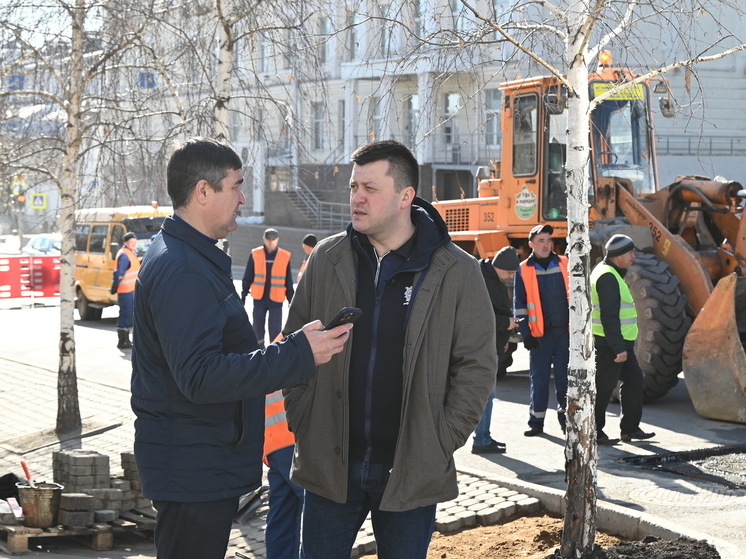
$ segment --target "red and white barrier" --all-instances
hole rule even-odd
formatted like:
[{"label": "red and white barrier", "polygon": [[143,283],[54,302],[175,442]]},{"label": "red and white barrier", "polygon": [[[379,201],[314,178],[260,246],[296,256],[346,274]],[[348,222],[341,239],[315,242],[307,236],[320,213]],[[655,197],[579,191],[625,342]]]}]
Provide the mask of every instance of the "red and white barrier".
[{"label": "red and white barrier", "polygon": [[15,255],[11,256],[0,256],[0,307],[11,308],[38,303],[52,305],[59,304],[60,264],[60,256],[46,256]]}]

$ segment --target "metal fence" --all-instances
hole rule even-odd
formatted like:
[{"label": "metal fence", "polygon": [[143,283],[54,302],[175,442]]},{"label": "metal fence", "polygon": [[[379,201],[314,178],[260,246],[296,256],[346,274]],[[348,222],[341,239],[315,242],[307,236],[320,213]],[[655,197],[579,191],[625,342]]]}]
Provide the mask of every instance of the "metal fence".
[{"label": "metal fence", "polygon": [[679,135],[657,135],[656,140],[656,148],[658,155],[681,155],[704,156],[727,156],[746,155],[746,137],[728,136],[691,135],[687,136]]}]

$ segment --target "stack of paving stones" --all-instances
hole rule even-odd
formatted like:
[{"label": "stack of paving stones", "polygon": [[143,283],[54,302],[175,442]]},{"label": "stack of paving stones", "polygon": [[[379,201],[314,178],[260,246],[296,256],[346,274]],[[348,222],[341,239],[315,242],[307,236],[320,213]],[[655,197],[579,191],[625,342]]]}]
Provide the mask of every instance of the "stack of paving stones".
[{"label": "stack of paving stones", "polygon": [[134,461],[134,453],[122,453],[123,478],[110,476],[110,464],[109,457],[95,451],[74,450],[53,452],[54,481],[64,486],[60,507],[59,524],[70,527],[92,526],[94,522],[112,522],[118,519],[122,512],[151,506],[151,501],[142,497],[141,486]]},{"label": "stack of paving stones", "polygon": [[135,499],[135,504],[134,508],[150,507],[152,503],[149,499],[143,497],[142,492],[142,486],[137,469],[133,452],[121,452],[121,463],[123,471],[123,479],[129,482],[129,489],[133,492],[131,498]]},{"label": "stack of paving stones", "polygon": [[95,520],[97,503],[93,496],[83,493],[63,493],[60,498],[60,508],[58,514],[58,523],[70,528],[89,527],[93,525]]},{"label": "stack of paving stones", "polygon": [[54,481],[64,486],[65,492],[72,493],[84,493],[90,489],[108,488],[110,483],[110,475],[109,456],[96,452],[98,451],[76,450],[65,450],[53,452],[53,469]]}]

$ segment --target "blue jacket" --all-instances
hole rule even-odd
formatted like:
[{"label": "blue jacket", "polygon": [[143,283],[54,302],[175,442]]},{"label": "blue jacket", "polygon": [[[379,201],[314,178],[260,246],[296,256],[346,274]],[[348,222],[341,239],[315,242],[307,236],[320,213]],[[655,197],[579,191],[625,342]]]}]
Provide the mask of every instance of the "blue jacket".
[{"label": "blue jacket", "polygon": [[167,218],[145,257],[136,283],[132,391],[131,405],[135,414],[135,455],[144,495],[149,499],[188,502],[212,501],[245,494],[261,484],[265,394],[311,379],[316,371],[311,349],[303,332],[293,333],[282,342],[260,351],[252,328],[231,278],[231,259],[208,238],[179,218]]},{"label": "blue jacket", "polygon": [[[569,328],[569,309],[565,281],[559,270],[559,258],[556,253],[552,252],[550,261],[547,269],[557,273],[542,273],[537,275],[545,328],[545,334],[547,328]],[[526,290],[520,267],[515,277],[514,290],[514,310],[517,316],[526,316],[527,300]],[[528,321],[524,320],[519,323],[519,332],[524,339],[531,335],[529,328]],[[527,260],[528,264],[542,271],[545,269],[536,262],[533,253]]]}]

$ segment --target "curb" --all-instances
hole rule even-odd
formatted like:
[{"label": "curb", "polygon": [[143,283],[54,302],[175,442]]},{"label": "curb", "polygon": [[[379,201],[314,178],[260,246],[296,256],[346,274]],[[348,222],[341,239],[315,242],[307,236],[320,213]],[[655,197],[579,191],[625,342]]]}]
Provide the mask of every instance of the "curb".
[{"label": "curb", "polygon": [[[673,523],[646,513],[635,511],[619,505],[599,500],[597,504],[597,528],[629,539],[640,540],[647,536],[652,536],[670,540],[686,537],[698,540],[704,540],[716,548],[722,559],[745,559],[740,551],[735,545],[705,533],[683,528]],[[502,486],[538,499],[547,511],[558,516],[564,516],[564,491],[502,476],[497,476],[474,468],[458,468],[459,472],[490,480]]]}]

